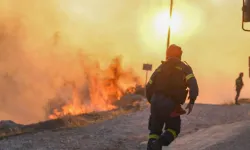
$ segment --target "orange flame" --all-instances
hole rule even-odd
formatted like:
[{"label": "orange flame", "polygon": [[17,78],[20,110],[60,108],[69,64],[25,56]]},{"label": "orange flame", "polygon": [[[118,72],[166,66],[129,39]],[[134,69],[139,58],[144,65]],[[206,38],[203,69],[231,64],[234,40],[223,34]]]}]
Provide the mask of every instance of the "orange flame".
[{"label": "orange flame", "polygon": [[[95,111],[104,111],[111,110],[117,108],[112,104],[121,98],[124,94],[127,87],[123,85],[130,85],[127,83],[136,84],[139,82],[137,77],[136,77],[131,70],[127,71],[124,71],[121,66],[121,58],[117,57],[119,58],[115,58],[107,69],[103,71],[100,69],[99,65],[90,65],[82,64],[86,74],[86,80],[84,84],[87,88],[87,94],[89,101],[81,96],[80,92],[81,88],[77,87],[75,83],[71,84],[72,90],[72,97],[69,102],[62,106],[58,108],[53,109],[52,114],[49,115],[49,119],[53,119],[61,117],[65,115],[74,115],[92,112]],[[134,91],[131,88],[129,91],[130,92]],[[126,83],[128,84],[121,84],[122,83]]]}]

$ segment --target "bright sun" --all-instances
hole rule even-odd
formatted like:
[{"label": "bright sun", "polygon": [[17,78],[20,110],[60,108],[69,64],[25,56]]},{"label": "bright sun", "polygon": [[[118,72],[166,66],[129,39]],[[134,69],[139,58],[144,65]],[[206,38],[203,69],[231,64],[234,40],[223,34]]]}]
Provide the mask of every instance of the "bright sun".
[{"label": "bright sun", "polygon": [[154,19],[154,25],[155,31],[158,35],[163,36],[165,36],[168,32],[168,28],[169,24],[171,28],[171,32],[176,33],[180,31],[181,30],[182,18],[178,13],[174,12],[173,11],[172,18],[170,21],[169,12],[170,11],[164,10],[166,11],[162,11],[158,13],[157,13]]}]

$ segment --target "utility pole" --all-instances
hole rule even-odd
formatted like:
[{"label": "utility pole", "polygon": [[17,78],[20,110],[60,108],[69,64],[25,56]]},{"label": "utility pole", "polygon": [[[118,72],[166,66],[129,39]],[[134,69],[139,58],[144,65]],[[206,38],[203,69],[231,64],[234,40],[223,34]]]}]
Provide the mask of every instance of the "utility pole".
[{"label": "utility pole", "polygon": [[171,30],[171,26],[170,25],[172,17],[173,4],[173,0],[170,0],[170,10],[169,14],[170,14],[169,20],[170,22],[168,28],[167,42],[167,48],[168,48],[170,44]]}]

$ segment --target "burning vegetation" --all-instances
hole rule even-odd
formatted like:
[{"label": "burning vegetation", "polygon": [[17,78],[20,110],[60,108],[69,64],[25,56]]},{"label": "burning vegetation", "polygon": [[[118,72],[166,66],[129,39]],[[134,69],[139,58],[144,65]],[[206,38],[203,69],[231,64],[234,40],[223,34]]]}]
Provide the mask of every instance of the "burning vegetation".
[{"label": "burning vegetation", "polygon": [[85,73],[82,77],[85,79],[83,84],[78,86],[75,81],[65,82],[62,88],[66,88],[71,91],[70,94],[72,95],[67,98],[57,95],[54,99],[49,100],[48,109],[48,113],[46,117],[49,119],[53,119],[61,117],[67,115],[74,115],[92,112],[95,111],[103,111],[115,109],[114,103],[120,99],[125,93],[130,93],[134,92],[135,86],[139,84],[140,82],[139,78],[134,74],[132,70],[123,70],[121,63],[121,57],[117,57],[112,60],[110,65],[105,69],[101,69],[99,63],[91,64],[86,64],[83,59],[82,65]]},{"label": "burning vegetation", "polygon": [[[129,93],[133,92],[135,86],[141,83],[139,78],[131,68],[136,66],[140,66],[141,60],[136,59],[141,56],[141,51],[135,52],[140,49],[137,32],[137,12],[133,11],[136,3],[112,1],[107,2],[103,2],[103,5],[90,1],[79,1],[69,2],[58,0],[53,1],[47,0],[43,1],[25,0],[21,3],[14,0],[2,0],[0,3],[0,87],[1,91],[0,98],[0,118],[6,120],[13,120],[18,123],[27,124],[60,117],[68,114],[73,115],[95,111],[102,111],[114,109],[117,107],[115,103],[128,92]],[[117,5],[116,10],[106,8]],[[122,54],[124,61],[122,61],[122,57],[115,57]]]}]

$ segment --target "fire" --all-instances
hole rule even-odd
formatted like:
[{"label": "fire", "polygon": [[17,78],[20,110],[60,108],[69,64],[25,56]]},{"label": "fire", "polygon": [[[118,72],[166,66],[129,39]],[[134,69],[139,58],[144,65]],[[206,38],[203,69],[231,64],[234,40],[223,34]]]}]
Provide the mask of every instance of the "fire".
[{"label": "fire", "polygon": [[[121,98],[124,94],[129,85],[125,86],[121,83],[131,83],[133,86],[139,82],[138,77],[133,74],[132,70],[125,71],[121,66],[121,58],[118,57],[114,59],[113,58],[112,62],[106,70],[102,70],[98,64],[99,63],[91,64],[87,64],[85,58],[82,65],[85,71],[85,81],[83,85],[77,86],[75,82],[70,82],[70,86],[72,90],[72,97],[63,105],[56,108],[53,108],[51,114],[47,117],[50,119],[55,119],[67,115],[75,115],[97,111],[104,111],[111,110],[117,108],[112,104]],[[81,92],[84,90],[86,92]]]}]

